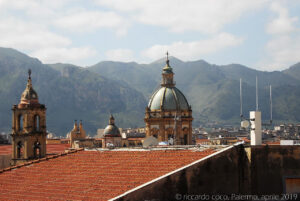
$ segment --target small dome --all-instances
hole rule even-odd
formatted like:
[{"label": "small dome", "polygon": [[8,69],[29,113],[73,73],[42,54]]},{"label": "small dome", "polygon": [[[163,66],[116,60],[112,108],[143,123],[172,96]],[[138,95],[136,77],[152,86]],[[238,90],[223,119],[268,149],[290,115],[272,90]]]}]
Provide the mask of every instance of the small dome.
[{"label": "small dome", "polygon": [[26,88],[25,89],[21,96],[21,100],[20,104],[38,104],[38,96],[36,92],[33,88],[32,86],[31,75],[31,71],[30,69],[28,73],[29,75]]},{"label": "small dome", "polygon": [[120,136],[120,132],[117,126],[113,125],[109,125],[105,128],[104,133],[104,135],[107,136],[113,136],[118,137]]},{"label": "small dome", "polygon": [[169,110],[187,110],[189,109],[189,105],[185,97],[182,92],[175,87],[162,87],[154,93],[151,98],[149,102],[148,107],[150,110],[158,110],[162,109]]},{"label": "small dome", "polygon": [[38,100],[38,96],[34,89],[31,87],[32,88],[27,87],[26,88],[22,94],[21,99],[21,101],[30,100]]},{"label": "small dome", "polygon": [[114,123],[114,118],[111,114],[109,121],[109,125],[105,127],[107,128],[104,129],[104,136],[107,137],[121,137],[119,129]]}]

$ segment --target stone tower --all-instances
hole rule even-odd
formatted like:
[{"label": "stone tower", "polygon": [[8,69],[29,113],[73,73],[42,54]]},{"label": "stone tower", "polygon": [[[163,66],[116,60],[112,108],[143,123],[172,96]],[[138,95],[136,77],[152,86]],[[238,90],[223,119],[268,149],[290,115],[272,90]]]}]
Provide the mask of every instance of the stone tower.
[{"label": "stone tower", "polygon": [[39,103],[37,94],[32,86],[31,75],[31,69],[28,72],[28,79],[26,88],[22,94],[20,102],[18,105],[14,105],[12,109],[13,113],[12,118],[12,157],[13,164],[15,164],[29,160],[39,158],[46,157],[46,134],[47,136],[46,127],[46,109],[45,105]]},{"label": "stone tower", "polygon": [[79,126],[78,128],[77,121],[75,120],[73,129],[72,130],[70,133],[70,140],[71,148],[75,148],[75,141],[82,140],[86,139],[86,133],[84,129],[83,128],[82,121],[80,120]]},{"label": "stone tower", "polygon": [[183,93],[178,89],[175,86],[173,69],[171,67],[169,63],[168,52],[167,55],[166,64],[162,71],[162,77],[161,88],[154,92],[150,100],[145,112],[145,116],[144,120],[146,124],[146,137],[152,136],[158,139],[158,142],[164,142],[169,144],[180,145],[187,145],[192,144],[192,109]]}]

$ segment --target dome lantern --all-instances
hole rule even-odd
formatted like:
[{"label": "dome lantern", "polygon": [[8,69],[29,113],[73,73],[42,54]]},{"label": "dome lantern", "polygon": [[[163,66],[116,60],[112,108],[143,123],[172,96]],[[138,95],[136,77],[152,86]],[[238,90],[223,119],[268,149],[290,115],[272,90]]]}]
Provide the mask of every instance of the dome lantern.
[{"label": "dome lantern", "polygon": [[173,70],[170,65],[169,62],[169,54],[167,51],[166,56],[167,54],[166,63],[166,64],[164,68],[163,67],[162,77],[162,81],[161,86],[171,87],[175,86],[175,82],[174,84],[173,79],[174,75]]}]

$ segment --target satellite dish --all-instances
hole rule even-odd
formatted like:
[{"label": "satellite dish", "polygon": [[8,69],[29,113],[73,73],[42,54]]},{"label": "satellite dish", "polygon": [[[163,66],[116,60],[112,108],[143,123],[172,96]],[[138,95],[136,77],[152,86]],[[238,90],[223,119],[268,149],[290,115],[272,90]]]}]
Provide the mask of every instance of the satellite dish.
[{"label": "satellite dish", "polygon": [[249,121],[245,120],[241,122],[241,127],[246,128],[250,127],[249,126]]},{"label": "satellite dish", "polygon": [[143,143],[143,147],[155,146],[158,145],[158,141],[155,137],[151,136],[150,136],[146,138],[145,139]]}]

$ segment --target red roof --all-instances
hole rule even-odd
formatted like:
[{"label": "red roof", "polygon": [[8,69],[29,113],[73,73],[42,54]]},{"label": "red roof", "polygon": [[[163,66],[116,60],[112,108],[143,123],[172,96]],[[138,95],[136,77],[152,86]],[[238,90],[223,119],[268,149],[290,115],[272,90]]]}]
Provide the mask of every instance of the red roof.
[{"label": "red roof", "polygon": [[[65,151],[65,149],[70,148],[70,145],[68,144],[47,144],[46,147],[47,149],[47,153],[50,154],[54,154],[54,153],[56,154],[61,153]],[[12,153],[12,145],[0,145],[0,155],[8,155]]]},{"label": "red roof", "polygon": [[272,145],[280,145],[280,141],[267,141],[263,144]]},{"label": "red roof", "polygon": [[36,163],[0,173],[0,198],[11,200],[21,199],[28,200],[106,200],[112,198],[149,181],[204,157],[213,153],[215,151],[207,150],[202,152],[189,150],[164,150],[161,151],[81,151],[51,159],[41,161]]},{"label": "red roof", "polygon": [[12,145],[0,145],[0,155],[8,155],[12,153]]},{"label": "red roof", "polygon": [[50,153],[54,154],[52,153],[56,153],[56,154],[64,152],[66,149],[70,148],[70,144],[47,144],[46,147],[48,155]]}]

